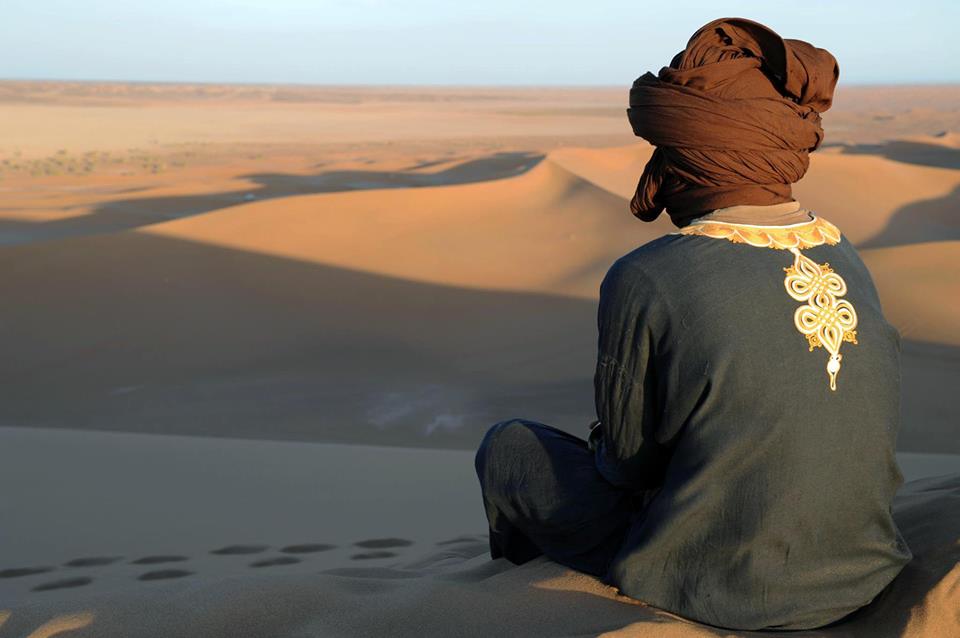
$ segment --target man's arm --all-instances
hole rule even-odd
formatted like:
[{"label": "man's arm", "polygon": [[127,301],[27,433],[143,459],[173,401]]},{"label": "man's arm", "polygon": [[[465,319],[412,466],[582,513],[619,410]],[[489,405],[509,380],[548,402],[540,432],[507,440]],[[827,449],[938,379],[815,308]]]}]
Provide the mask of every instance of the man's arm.
[{"label": "man's arm", "polygon": [[594,381],[596,410],[599,423],[591,431],[589,439],[594,452],[597,468],[610,483],[628,489],[648,489],[661,485],[670,452],[655,440],[657,409],[657,380],[654,352],[656,338],[662,329],[663,316],[658,316],[658,295],[651,281],[642,273],[618,261],[609,270],[601,286],[598,313],[598,355]]}]

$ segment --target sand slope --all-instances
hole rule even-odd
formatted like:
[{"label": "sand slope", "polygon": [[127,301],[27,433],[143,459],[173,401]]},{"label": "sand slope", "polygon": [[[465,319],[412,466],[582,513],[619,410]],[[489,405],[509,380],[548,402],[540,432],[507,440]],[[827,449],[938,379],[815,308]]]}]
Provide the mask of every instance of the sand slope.
[{"label": "sand slope", "polygon": [[[535,293],[497,292],[427,284],[140,233],[127,233],[8,248],[0,253],[0,268],[14,275],[0,281],[0,294],[9,304],[4,316],[5,356],[0,362],[0,376],[6,393],[0,412],[2,424],[269,438],[473,448],[491,422],[524,415],[580,432],[593,416],[591,383],[595,354],[595,301]],[[921,392],[904,404],[903,450],[959,452],[947,388],[958,379],[957,354],[948,348],[917,350],[905,344],[904,384]]]},{"label": "sand slope", "polygon": [[265,201],[223,209],[212,213],[149,226],[144,232],[236,249],[351,268],[421,281],[500,290],[530,290],[595,298],[598,284],[612,260],[634,247],[670,231],[667,220],[642,226],[626,212],[623,200],[568,171],[548,157],[518,176],[470,184],[388,189],[370,188],[362,191],[288,197],[283,202]]},{"label": "sand slope", "polygon": [[[574,635],[683,636],[742,635],[693,624],[619,596],[595,580],[540,558],[521,567],[488,558],[486,528],[470,452],[14,428],[0,428],[0,482],[18,486],[4,497],[5,524],[0,531],[0,635],[37,637],[60,627],[69,636],[398,636]],[[895,516],[916,556],[882,599],[830,632],[805,632],[803,636],[951,636],[960,621],[960,456],[898,454],[908,480],[895,503]]]},{"label": "sand slope", "polygon": [[[933,142],[915,142],[908,151],[897,144],[828,148],[810,155],[810,168],[806,176],[794,186],[794,196],[803,205],[837,224],[852,243],[867,246],[893,245],[960,238],[960,223],[952,213],[957,209],[960,184],[960,154],[953,150],[944,151],[940,144]],[[628,146],[609,149],[560,149],[551,153],[550,158],[580,177],[628,200],[634,193],[638,180],[652,148],[642,142]],[[927,158],[931,153],[939,157],[950,152],[950,158],[936,162]]]},{"label": "sand slope", "polygon": [[877,283],[885,313],[890,321],[896,325],[904,338],[956,345],[960,344],[960,247],[960,241],[936,241],[885,248],[863,250],[861,254]]},{"label": "sand slope", "polygon": [[[51,250],[16,247],[0,253],[0,267],[17,275],[0,282],[0,293],[10,304],[3,327],[7,344],[0,371],[7,397],[0,407],[3,424],[186,433],[245,437],[471,447],[492,417],[506,418],[529,401],[542,401],[555,416],[581,414],[586,425],[591,396],[583,383],[592,365],[594,307],[587,301],[544,295],[468,290],[415,282],[131,232],[44,245]],[[571,335],[583,335],[573,344],[556,347]]]},{"label": "sand slope", "polygon": [[[375,568],[342,568],[314,574],[233,578],[183,585],[158,585],[148,594],[131,592],[108,598],[78,595],[68,602],[37,604],[14,610],[5,621],[8,629],[21,635],[40,626],[76,627],[71,636],[123,637],[154,636],[367,636],[487,636],[492,635],[685,637],[775,635],[779,633],[729,631],[700,625],[623,598],[594,579],[570,571],[541,557],[518,568],[503,560],[489,561],[485,539],[464,538],[420,559]],[[960,475],[913,482],[896,501],[896,517],[916,557],[874,603],[829,629],[793,633],[799,636],[838,636],[872,638],[900,636],[939,638],[960,633],[960,542]],[[938,513],[935,526],[928,520]]]}]

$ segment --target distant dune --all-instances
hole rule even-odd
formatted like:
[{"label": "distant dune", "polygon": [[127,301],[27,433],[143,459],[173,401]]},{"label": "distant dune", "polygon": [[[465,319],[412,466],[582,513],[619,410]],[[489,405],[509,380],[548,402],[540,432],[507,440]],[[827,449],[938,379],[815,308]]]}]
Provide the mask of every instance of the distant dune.
[{"label": "distant dune", "polygon": [[882,305],[888,317],[899,329],[904,338],[960,346],[960,258],[960,241],[938,241],[867,250],[863,251],[863,257],[880,288]]},{"label": "distant dune", "polygon": [[535,291],[595,298],[600,279],[614,258],[670,230],[668,221],[643,226],[625,212],[623,199],[570,172],[548,157],[515,177],[458,185],[386,189],[373,186],[361,191],[289,197],[282,200],[253,203],[149,227],[144,232],[235,249],[333,265],[421,281],[487,289]]}]

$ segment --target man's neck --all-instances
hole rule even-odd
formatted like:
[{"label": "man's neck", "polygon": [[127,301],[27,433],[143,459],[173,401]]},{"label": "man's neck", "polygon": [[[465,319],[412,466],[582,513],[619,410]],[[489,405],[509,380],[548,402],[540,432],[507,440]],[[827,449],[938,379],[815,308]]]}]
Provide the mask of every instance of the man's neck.
[{"label": "man's neck", "polygon": [[766,226],[780,226],[801,223],[809,221],[813,218],[810,211],[801,207],[798,201],[794,200],[789,202],[771,205],[738,205],[717,209],[697,219],[733,223]]}]

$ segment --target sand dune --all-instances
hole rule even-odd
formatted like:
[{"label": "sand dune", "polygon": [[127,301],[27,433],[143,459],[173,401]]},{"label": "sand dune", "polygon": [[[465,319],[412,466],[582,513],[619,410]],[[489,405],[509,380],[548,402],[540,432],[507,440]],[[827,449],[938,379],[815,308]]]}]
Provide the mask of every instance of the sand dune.
[{"label": "sand dune", "polygon": [[[0,370],[6,398],[0,405],[0,422],[7,425],[61,427],[229,436],[473,448],[491,422],[524,415],[580,432],[593,416],[592,374],[595,361],[595,301],[546,294],[480,290],[411,281],[140,232],[127,232],[6,248],[0,252],[0,269],[16,275],[0,280],[0,296],[8,302],[3,324],[7,343]],[[960,452],[946,388],[957,378],[957,355],[942,345],[932,350],[917,349],[905,343],[904,385],[913,394],[905,398],[903,450]]]},{"label": "sand dune", "polygon": [[889,320],[897,326],[904,338],[932,342],[960,345],[960,245],[960,241],[938,241],[927,243],[863,250],[862,256],[878,285],[884,310]]},{"label": "sand dune", "polygon": [[[323,162],[311,166],[301,157],[271,157],[270,172],[262,172],[262,164],[251,158],[234,159],[227,165],[203,165],[165,175],[150,174],[137,180],[137,186],[131,187],[123,178],[130,175],[93,177],[60,176],[44,188],[10,189],[0,210],[0,245],[22,244],[74,236],[108,233],[221,210],[249,201],[260,201],[306,194],[435,186],[481,182],[516,175],[536,165],[542,158],[542,154],[522,152],[498,152],[483,156],[411,163],[409,156],[401,161],[341,160],[329,168]],[[76,160],[68,155],[60,164]]]},{"label": "sand dune", "polygon": [[[666,218],[644,225],[629,215],[626,202],[650,147],[637,144],[612,148],[567,148],[543,153],[499,152],[421,160],[393,157],[370,164],[351,159],[309,170],[293,159],[279,160],[272,173],[213,166],[187,170],[183,181],[155,175],[133,193],[101,180],[78,196],[77,209],[66,219],[14,221],[23,243],[0,250],[0,268],[15,275],[0,281],[0,295],[9,303],[3,326],[8,343],[0,372],[10,397],[0,405],[0,424],[471,448],[490,422],[523,415],[578,431],[591,419],[595,302],[600,279],[615,258],[672,228]],[[948,387],[960,381],[960,309],[952,242],[928,243],[953,231],[952,203],[960,171],[835,150],[815,156],[810,173],[798,187],[798,199],[819,212],[817,197],[829,203],[829,218],[863,246],[880,236],[895,247],[864,249],[887,312],[904,335],[904,450],[960,452]],[[60,210],[71,195],[62,188],[34,195],[39,209]]]},{"label": "sand dune", "polygon": [[[584,384],[592,364],[594,308],[589,302],[544,295],[475,291],[426,284],[137,233],[130,233],[16,247],[0,252],[0,267],[17,274],[0,282],[0,293],[9,303],[3,327],[9,337],[0,369],[7,397],[0,408],[4,424],[189,433],[243,437],[473,446],[481,426],[497,415],[505,419],[534,396],[571,423],[588,421],[591,395]],[[563,342],[571,335],[581,335],[573,344]]]},{"label": "sand dune", "polygon": [[617,256],[672,229],[666,221],[642,226],[626,212],[624,201],[546,159],[519,176],[471,184],[437,186],[426,188],[369,189],[338,194],[289,197],[282,202],[265,201],[228,208],[210,214],[150,226],[145,232],[241,250],[351,268],[415,280],[477,288],[549,292],[595,298],[602,275]]},{"label": "sand dune", "polygon": [[[863,147],[831,148],[811,155],[811,166],[806,176],[794,186],[794,196],[801,204],[835,223],[854,244],[868,246],[893,245],[960,238],[960,224],[952,214],[957,208],[960,183],[960,158],[954,156],[949,167],[924,165],[917,156],[943,147],[933,144],[915,144],[919,148],[910,152],[891,150],[899,148],[896,143]],[[628,200],[633,194],[643,167],[652,150],[644,144],[610,149],[561,149],[551,153],[550,158],[580,177]]]},{"label": "sand dune", "polygon": [[[86,204],[90,212],[37,225],[23,222],[12,230],[29,241],[150,226],[147,232],[249,251],[339,266],[416,280],[470,287],[537,291],[593,298],[604,270],[617,255],[673,229],[665,217],[654,224],[641,224],[628,214],[626,203],[649,152],[648,146],[636,144],[608,149],[560,149],[543,158],[534,154],[504,153],[392,170],[333,169],[314,174],[250,174],[230,181],[207,171],[180,186],[158,184],[142,195],[122,197],[114,193],[99,203]],[[960,238],[960,227],[953,218],[960,186],[959,171],[912,165],[875,156],[826,153],[815,155],[810,173],[796,188],[798,200],[838,224],[852,242],[867,248]],[[211,181],[232,190],[211,191]],[[878,187],[864,190],[858,186],[868,180]],[[533,264],[520,269],[514,263]]]},{"label": "sand dune", "polygon": [[631,199],[646,163],[652,154],[654,148],[645,142],[639,141],[626,146],[596,149],[584,148],[563,148],[553,151],[549,158],[574,174],[618,196],[626,202]]}]

